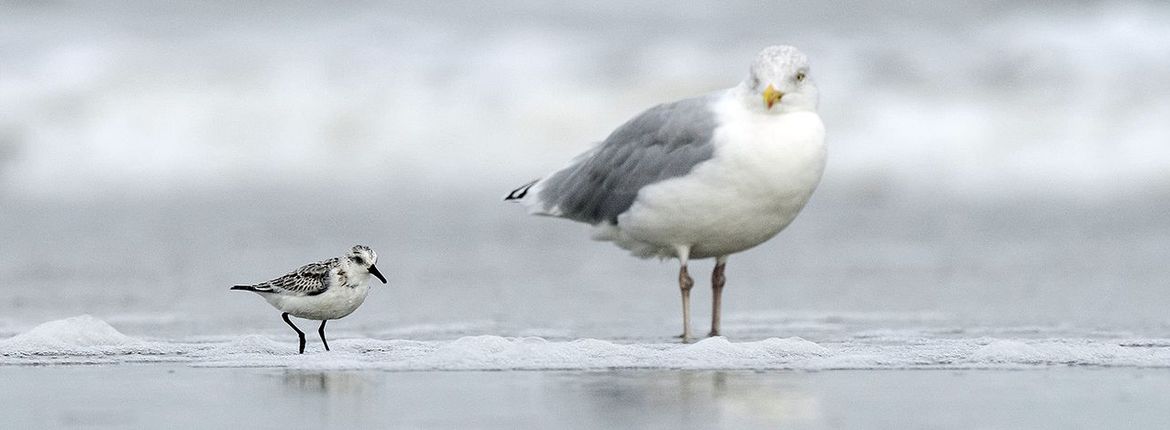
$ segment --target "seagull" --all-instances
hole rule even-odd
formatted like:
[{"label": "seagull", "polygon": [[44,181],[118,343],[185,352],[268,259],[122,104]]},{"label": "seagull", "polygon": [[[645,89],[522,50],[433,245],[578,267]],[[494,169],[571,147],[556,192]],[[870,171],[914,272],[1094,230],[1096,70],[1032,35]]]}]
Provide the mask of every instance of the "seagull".
[{"label": "seagull", "polygon": [[746,78],[733,88],[652,107],[626,122],[590,150],[575,158],[568,166],[513,190],[504,200],[523,204],[530,214],[558,217],[592,225],[593,239],[611,242],[641,258],[677,259],[680,265],[678,280],[682,301],[684,343],[691,339],[689,294],[694,283],[687,270],[689,260],[715,258],[712,276],[713,304],[710,336],[720,336],[720,307],[728,257],[766,242],[790,224],[805,205],[821,180],[826,160],[823,123],[817,113],[818,91],[811,78],[807,57],[793,46],[770,46],[757,53]]},{"label": "seagull", "polygon": [[363,303],[369,291],[368,281],[371,274],[376,277],[384,284],[388,282],[376,267],[377,255],[369,246],[355,245],[346,255],[305,265],[293,272],[272,280],[252,285],[235,285],[229,289],[256,292],[282,313],[282,318],[299,335],[299,353],[303,355],[306,344],[305,335],[289,318],[290,314],[299,318],[322,321],[318,332],[326,351],[330,350],[325,335],[325,325],[328,320],[339,319],[350,314]]}]

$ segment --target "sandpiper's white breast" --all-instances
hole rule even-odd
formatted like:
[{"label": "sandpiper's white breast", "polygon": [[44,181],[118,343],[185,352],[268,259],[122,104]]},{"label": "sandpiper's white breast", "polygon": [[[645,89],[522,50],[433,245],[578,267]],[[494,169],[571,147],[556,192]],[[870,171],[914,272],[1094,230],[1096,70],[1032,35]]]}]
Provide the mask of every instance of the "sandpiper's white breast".
[{"label": "sandpiper's white breast", "polygon": [[305,295],[292,295],[270,294],[263,295],[269,303],[278,309],[300,318],[315,320],[330,320],[339,319],[352,313],[363,303],[370,289],[368,279],[370,275],[349,275],[346,280],[349,284],[334,284],[323,293],[311,296]]},{"label": "sandpiper's white breast", "polygon": [[698,165],[688,174],[647,186],[641,190],[631,208],[618,219],[617,232],[608,232],[618,245],[639,254],[673,257],[679,246],[690,247],[692,259],[727,255],[748,249],[768,240],[790,224],[809,199],[820,181],[825,165],[824,127],[818,115],[812,110],[777,114],[748,111],[730,94],[714,106],[720,124],[712,138],[716,148],[713,158]]}]

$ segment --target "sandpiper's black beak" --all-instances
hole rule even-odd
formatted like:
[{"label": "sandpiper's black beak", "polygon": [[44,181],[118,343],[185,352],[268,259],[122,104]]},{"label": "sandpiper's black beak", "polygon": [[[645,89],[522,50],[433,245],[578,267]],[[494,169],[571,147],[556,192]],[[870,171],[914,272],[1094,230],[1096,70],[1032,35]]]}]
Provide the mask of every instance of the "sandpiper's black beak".
[{"label": "sandpiper's black beak", "polygon": [[387,284],[387,280],[386,279],[378,270],[375,265],[371,265],[368,270],[368,271],[380,280],[383,284]]}]

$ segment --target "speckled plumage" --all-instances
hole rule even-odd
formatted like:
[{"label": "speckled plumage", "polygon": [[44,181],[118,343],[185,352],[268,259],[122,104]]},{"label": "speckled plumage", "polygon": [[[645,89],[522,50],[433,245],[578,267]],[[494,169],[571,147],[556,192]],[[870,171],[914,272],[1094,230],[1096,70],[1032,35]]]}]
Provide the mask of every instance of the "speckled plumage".
[{"label": "speckled plumage", "polygon": [[283,294],[315,296],[324,292],[330,287],[331,271],[338,270],[339,284],[344,285],[346,281],[345,277],[340,271],[340,259],[335,257],[324,261],[306,264],[295,271],[275,279],[250,286],[252,291]]}]

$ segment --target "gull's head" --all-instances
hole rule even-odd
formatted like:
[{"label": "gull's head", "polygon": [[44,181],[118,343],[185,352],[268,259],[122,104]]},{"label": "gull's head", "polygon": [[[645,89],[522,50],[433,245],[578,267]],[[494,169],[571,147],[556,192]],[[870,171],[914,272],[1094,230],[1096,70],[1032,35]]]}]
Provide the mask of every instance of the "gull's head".
[{"label": "gull's head", "polygon": [[377,254],[370,247],[363,245],[354,245],[346,256],[351,266],[359,269],[375,276],[383,283],[387,283],[386,279],[378,270],[375,265],[377,258]]},{"label": "gull's head", "polygon": [[756,57],[751,66],[749,76],[741,85],[747,102],[763,111],[779,113],[797,111],[815,111],[818,98],[817,87],[812,83],[807,57],[795,47],[784,45],[766,47]]}]

